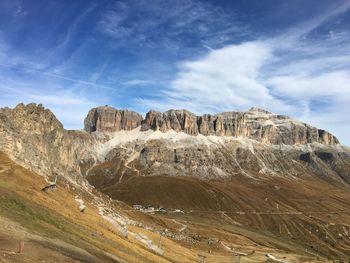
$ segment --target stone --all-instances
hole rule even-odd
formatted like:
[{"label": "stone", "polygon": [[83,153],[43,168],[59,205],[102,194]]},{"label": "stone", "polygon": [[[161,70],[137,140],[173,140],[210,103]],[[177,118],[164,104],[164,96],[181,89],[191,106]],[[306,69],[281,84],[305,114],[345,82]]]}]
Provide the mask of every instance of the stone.
[{"label": "stone", "polygon": [[142,122],[142,126],[141,130],[144,131],[149,129],[158,130],[165,132],[171,129],[180,132],[184,132],[191,135],[197,135],[198,133],[197,119],[196,115],[186,110],[170,110],[163,113],[151,111],[146,114],[146,118]]},{"label": "stone", "polygon": [[183,132],[192,135],[196,135],[201,134],[206,136],[210,135],[223,136],[230,136],[247,138],[255,140],[263,143],[292,145],[297,144],[304,144],[316,142],[329,145],[338,144],[339,142],[336,137],[329,133],[293,119],[287,116],[273,114],[267,111],[257,108],[252,108],[246,112],[224,112],[213,115],[209,114],[198,116],[186,110],[170,110],[163,113],[154,111],[148,112],[142,123],[141,131],[145,131],[150,129],[165,132],[172,129],[178,132]]},{"label": "stone", "polygon": [[69,180],[77,182],[82,180],[79,163],[79,159],[94,159],[93,153],[93,146],[96,142],[95,138],[86,132],[65,130],[61,124],[50,110],[46,109],[40,104],[38,105],[33,103],[26,105],[20,103],[13,109],[6,108],[0,109],[0,151],[6,153],[10,158],[26,168],[46,177],[49,178],[56,174]]},{"label": "stone", "polygon": [[126,110],[118,110],[108,106],[104,106],[91,109],[88,114],[84,121],[84,130],[90,133],[95,131],[100,132],[114,132],[122,130],[131,130],[141,125],[141,122],[143,118],[141,115],[135,112]]}]

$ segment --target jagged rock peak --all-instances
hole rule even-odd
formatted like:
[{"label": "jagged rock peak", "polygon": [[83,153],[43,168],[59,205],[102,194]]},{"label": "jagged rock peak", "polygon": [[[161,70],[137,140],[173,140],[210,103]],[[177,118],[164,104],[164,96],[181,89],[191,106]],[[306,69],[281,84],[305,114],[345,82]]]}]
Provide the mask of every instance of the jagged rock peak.
[{"label": "jagged rock peak", "polygon": [[103,132],[114,132],[122,130],[131,130],[141,125],[141,122],[143,118],[139,113],[133,111],[123,110],[118,110],[112,107],[106,105],[106,106],[97,107],[90,110],[87,116],[84,121],[84,130],[88,132],[96,132],[94,131]]},{"label": "jagged rock peak", "polygon": [[6,108],[0,109],[1,120],[8,118],[12,121],[6,121],[3,123],[4,125],[9,124],[13,125],[15,129],[24,128],[36,130],[40,128],[46,131],[50,131],[61,130],[63,129],[63,125],[49,109],[44,108],[42,104],[31,103],[26,105],[22,103],[20,103],[13,109]]},{"label": "jagged rock peak", "polygon": [[336,137],[329,133],[283,115],[277,115],[259,108],[252,108],[246,112],[224,112],[216,114],[205,114],[201,116],[197,116],[192,112],[185,110],[176,110],[172,109],[164,112],[150,111],[146,114],[145,119],[138,113],[125,110],[117,110],[111,107],[106,106],[92,109],[85,120],[85,130],[89,132],[97,131],[108,132],[123,130],[131,130],[141,125],[141,131],[156,130],[163,132],[170,130],[195,135],[201,134],[207,136],[211,135],[220,136],[228,136],[241,137],[253,139],[261,142],[275,144],[305,144],[315,142],[326,144],[338,144],[339,142]]},{"label": "jagged rock peak", "polygon": [[165,132],[172,129],[178,132],[182,131],[183,132],[193,135],[198,135],[197,117],[195,114],[190,112],[186,110],[172,110],[167,111],[163,113],[154,111],[151,111],[146,114],[146,118],[142,121],[142,125],[141,130],[143,131],[151,129],[155,130],[159,129],[160,131]]},{"label": "jagged rock peak", "polygon": [[286,144],[290,145],[297,144],[305,144],[315,142],[326,144],[338,144],[339,142],[336,137],[329,133],[293,119],[287,116],[274,114],[265,110],[258,108],[252,108],[246,112],[226,112],[215,114],[205,114],[201,116],[197,116],[193,113],[186,110],[171,110],[161,113],[162,112],[151,111],[147,113],[145,118],[142,122],[141,130],[144,131],[151,129],[165,132],[172,129],[178,132],[181,131],[191,135],[196,135],[201,134],[207,136],[209,135],[243,137],[253,139],[261,142],[275,144]]},{"label": "jagged rock peak", "polygon": [[253,113],[272,114],[272,113],[263,109],[256,107],[251,107],[248,111],[248,113]]},{"label": "jagged rock peak", "polygon": [[79,131],[67,131],[50,110],[46,109],[40,104],[31,103],[27,105],[20,103],[14,109],[6,108],[0,109],[0,151],[4,152],[13,160],[25,167],[41,175],[49,177],[54,173],[75,181],[79,180],[80,172],[79,163],[81,159],[94,159],[91,154],[95,140],[93,136],[85,132]]}]

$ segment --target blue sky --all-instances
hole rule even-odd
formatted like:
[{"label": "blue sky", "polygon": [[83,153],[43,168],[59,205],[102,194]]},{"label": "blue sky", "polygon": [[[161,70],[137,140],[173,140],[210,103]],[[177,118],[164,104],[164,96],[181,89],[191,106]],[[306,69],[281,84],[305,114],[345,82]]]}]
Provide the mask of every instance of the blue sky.
[{"label": "blue sky", "polygon": [[172,108],[185,108],[198,114],[237,110],[245,111],[254,105],[276,113],[285,114],[333,132],[344,144],[350,144],[350,0],[248,0],[229,1],[163,0],[90,1],[86,0],[0,0],[0,106],[12,107],[21,102],[38,102],[51,109],[68,129],[81,129],[88,110],[97,105],[111,105],[117,108],[127,108],[143,113],[151,109],[163,111]]}]

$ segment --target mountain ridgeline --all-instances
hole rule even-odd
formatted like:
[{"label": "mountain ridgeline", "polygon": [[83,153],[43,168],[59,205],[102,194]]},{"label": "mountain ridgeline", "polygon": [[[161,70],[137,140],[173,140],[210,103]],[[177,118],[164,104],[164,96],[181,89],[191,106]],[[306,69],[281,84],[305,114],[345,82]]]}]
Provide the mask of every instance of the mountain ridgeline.
[{"label": "mountain ridgeline", "polygon": [[243,137],[266,143],[277,144],[304,144],[316,142],[323,144],[331,145],[339,143],[338,139],[327,131],[316,128],[283,115],[276,115],[264,110],[257,108],[252,108],[246,112],[225,112],[212,115],[208,114],[198,116],[186,110],[171,110],[164,112],[149,111],[144,119],[141,115],[135,112],[126,110],[118,110],[108,106],[94,108],[90,110],[84,122],[84,129],[88,132],[114,132],[122,130],[131,130],[141,125],[141,131],[146,131],[150,129],[165,132],[171,130],[178,132],[183,132],[190,135],[196,135],[200,134],[205,135]]},{"label": "mountain ridgeline", "polygon": [[[196,116],[187,110],[170,110],[163,113],[153,111],[147,112],[145,119],[138,113],[126,110],[119,110],[106,106],[91,109],[84,121],[84,131],[67,131],[51,111],[33,103],[28,105],[20,104],[13,109],[7,108],[0,109],[0,147],[9,157],[25,167],[45,176],[59,174],[73,181],[81,181],[85,177],[102,181],[104,174],[109,173],[103,184],[114,182],[123,174],[123,180],[136,174],[159,175],[186,175],[204,178],[229,178],[238,174],[252,176],[271,174],[288,176],[305,174],[304,168],[312,169],[314,173],[338,180],[350,181],[350,175],[346,167],[348,161],[348,148],[340,145],[336,137],[329,133],[285,116],[273,114],[255,107],[246,112],[228,112],[211,115]],[[111,164],[114,169],[99,169]],[[118,131],[125,133],[119,136]]]}]

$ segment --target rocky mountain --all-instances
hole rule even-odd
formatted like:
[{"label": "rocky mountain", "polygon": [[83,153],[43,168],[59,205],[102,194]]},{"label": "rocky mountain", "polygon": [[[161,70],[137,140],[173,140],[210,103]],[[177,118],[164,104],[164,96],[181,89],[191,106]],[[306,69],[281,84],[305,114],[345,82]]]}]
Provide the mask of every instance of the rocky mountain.
[{"label": "rocky mountain", "polygon": [[226,112],[213,115],[209,114],[198,116],[186,110],[170,110],[163,113],[154,111],[147,112],[144,120],[141,115],[134,112],[116,110],[111,107],[99,107],[91,110],[85,120],[85,130],[88,132],[98,131],[105,132],[113,132],[123,130],[131,130],[142,124],[141,130],[146,131],[150,129],[165,132],[171,130],[192,135],[202,134],[203,135],[228,136],[248,138],[262,142],[274,144],[304,144],[316,142],[324,144],[338,144],[339,142],[335,136],[323,130],[311,126],[282,115],[276,115],[261,109],[256,108],[252,108],[247,112]]},{"label": "rocky mountain", "polygon": [[[51,112],[41,105],[31,104],[19,104],[13,109],[5,108],[0,110],[0,148],[15,161],[32,170],[46,176],[58,174],[75,181],[87,176],[93,177],[94,171],[106,162],[119,163],[119,169],[105,169],[100,175],[107,173],[111,181],[123,174],[138,174],[141,169],[143,174],[156,175],[188,175],[203,178],[229,178],[237,174],[246,174],[251,177],[269,175],[297,176],[303,174],[306,166],[321,174],[337,180],[349,181],[350,175],[346,168],[348,155],[347,148],[340,146],[338,140],[332,134],[284,116],[276,115],[260,109],[253,108],[247,112],[230,112],[213,115],[207,114],[199,117],[186,110],[172,110],[162,113],[151,111],[147,113],[145,119],[138,113],[125,110],[117,110],[107,106],[91,109],[84,122],[85,131],[67,131]],[[126,167],[131,164],[140,169]],[[287,153],[289,158],[284,158]]]},{"label": "rocky mountain", "polygon": [[57,175],[67,179],[73,182],[82,182],[80,170],[80,163],[82,160],[87,161],[94,159],[93,152],[93,146],[96,142],[95,138],[86,132],[76,131],[67,131],[50,110],[44,108],[43,106],[32,103],[27,105],[19,104],[13,109],[6,108],[0,109],[0,150],[6,153],[10,158],[23,166],[48,178],[54,177]]},{"label": "rocky mountain", "polygon": [[96,132],[94,131],[103,132],[114,132],[122,130],[131,130],[137,127],[141,124],[142,119],[141,115],[135,112],[126,110],[117,110],[113,108],[108,106],[100,107],[91,109],[88,114],[84,121],[84,129],[88,132]]},{"label": "rocky mountain", "polygon": [[[122,235],[127,225],[138,226],[154,233],[162,233],[166,238],[193,250],[200,248],[214,250],[216,254],[210,262],[228,262],[232,259],[219,260],[220,256],[233,253],[225,251],[246,240],[252,240],[257,250],[257,262],[261,262],[265,247],[272,247],[275,254],[278,249],[298,256],[313,257],[317,253],[324,256],[346,255],[350,244],[347,214],[350,209],[348,201],[350,197],[350,148],[340,144],[334,135],[288,117],[253,108],[246,112],[229,112],[199,116],[185,110],[170,110],[163,113],[152,111],[148,112],[144,118],[138,113],[105,106],[90,110],[84,122],[84,131],[66,131],[52,112],[41,105],[31,104],[19,104],[13,109],[6,108],[0,109],[0,151],[19,164],[51,181],[57,174],[62,181],[80,191],[69,194],[82,196],[91,203],[99,203],[94,209]],[[130,205],[165,207],[167,211],[182,211],[178,213],[169,212],[149,218],[132,213],[132,220],[111,219],[110,215],[122,213],[110,207],[111,199],[124,202],[126,214],[130,215]],[[160,251],[142,236],[137,236],[143,245],[147,243],[154,251]],[[144,227],[145,222],[152,222],[153,227]],[[102,213],[101,206],[113,212]],[[188,259],[176,262],[192,262]],[[0,191],[3,184],[0,177]],[[176,229],[180,223],[181,231]],[[172,229],[168,233],[163,229]]]},{"label": "rocky mountain", "polygon": [[[136,125],[115,133],[101,132],[108,137],[106,141],[97,143],[97,155],[99,160],[84,174],[93,185],[112,185],[136,175],[145,175],[192,176],[204,179],[229,178],[239,175],[243,175],[253,178],[263,178],[267,176],[299,177],[307,173],[317,174],[326,178],[340,182],[350,182],[350,174],[346,168],[349,164],[349,152],[347,148],[340,145],[336,137],[329,133],[285,116],[273,114],[264,110],[253,108],[246,112],[226,112],[213,115],[207,114],[199,116],[185,110],[170,110],[163,113],[152,111],[147,113],[145,119],[138,118],[139,128],[133,118],[130,122]],[[119,116],[120,111],[112,108],[100,107],[89,112],[84,122],[91,122],[91,112],[103,113],[106,109],[111,116]],[[105,128],[99,121],[100,131],[108,131],[111,126],[115,127],[119,124],[109,122]],[[97,121],[91,125],[96,127]]]}]

